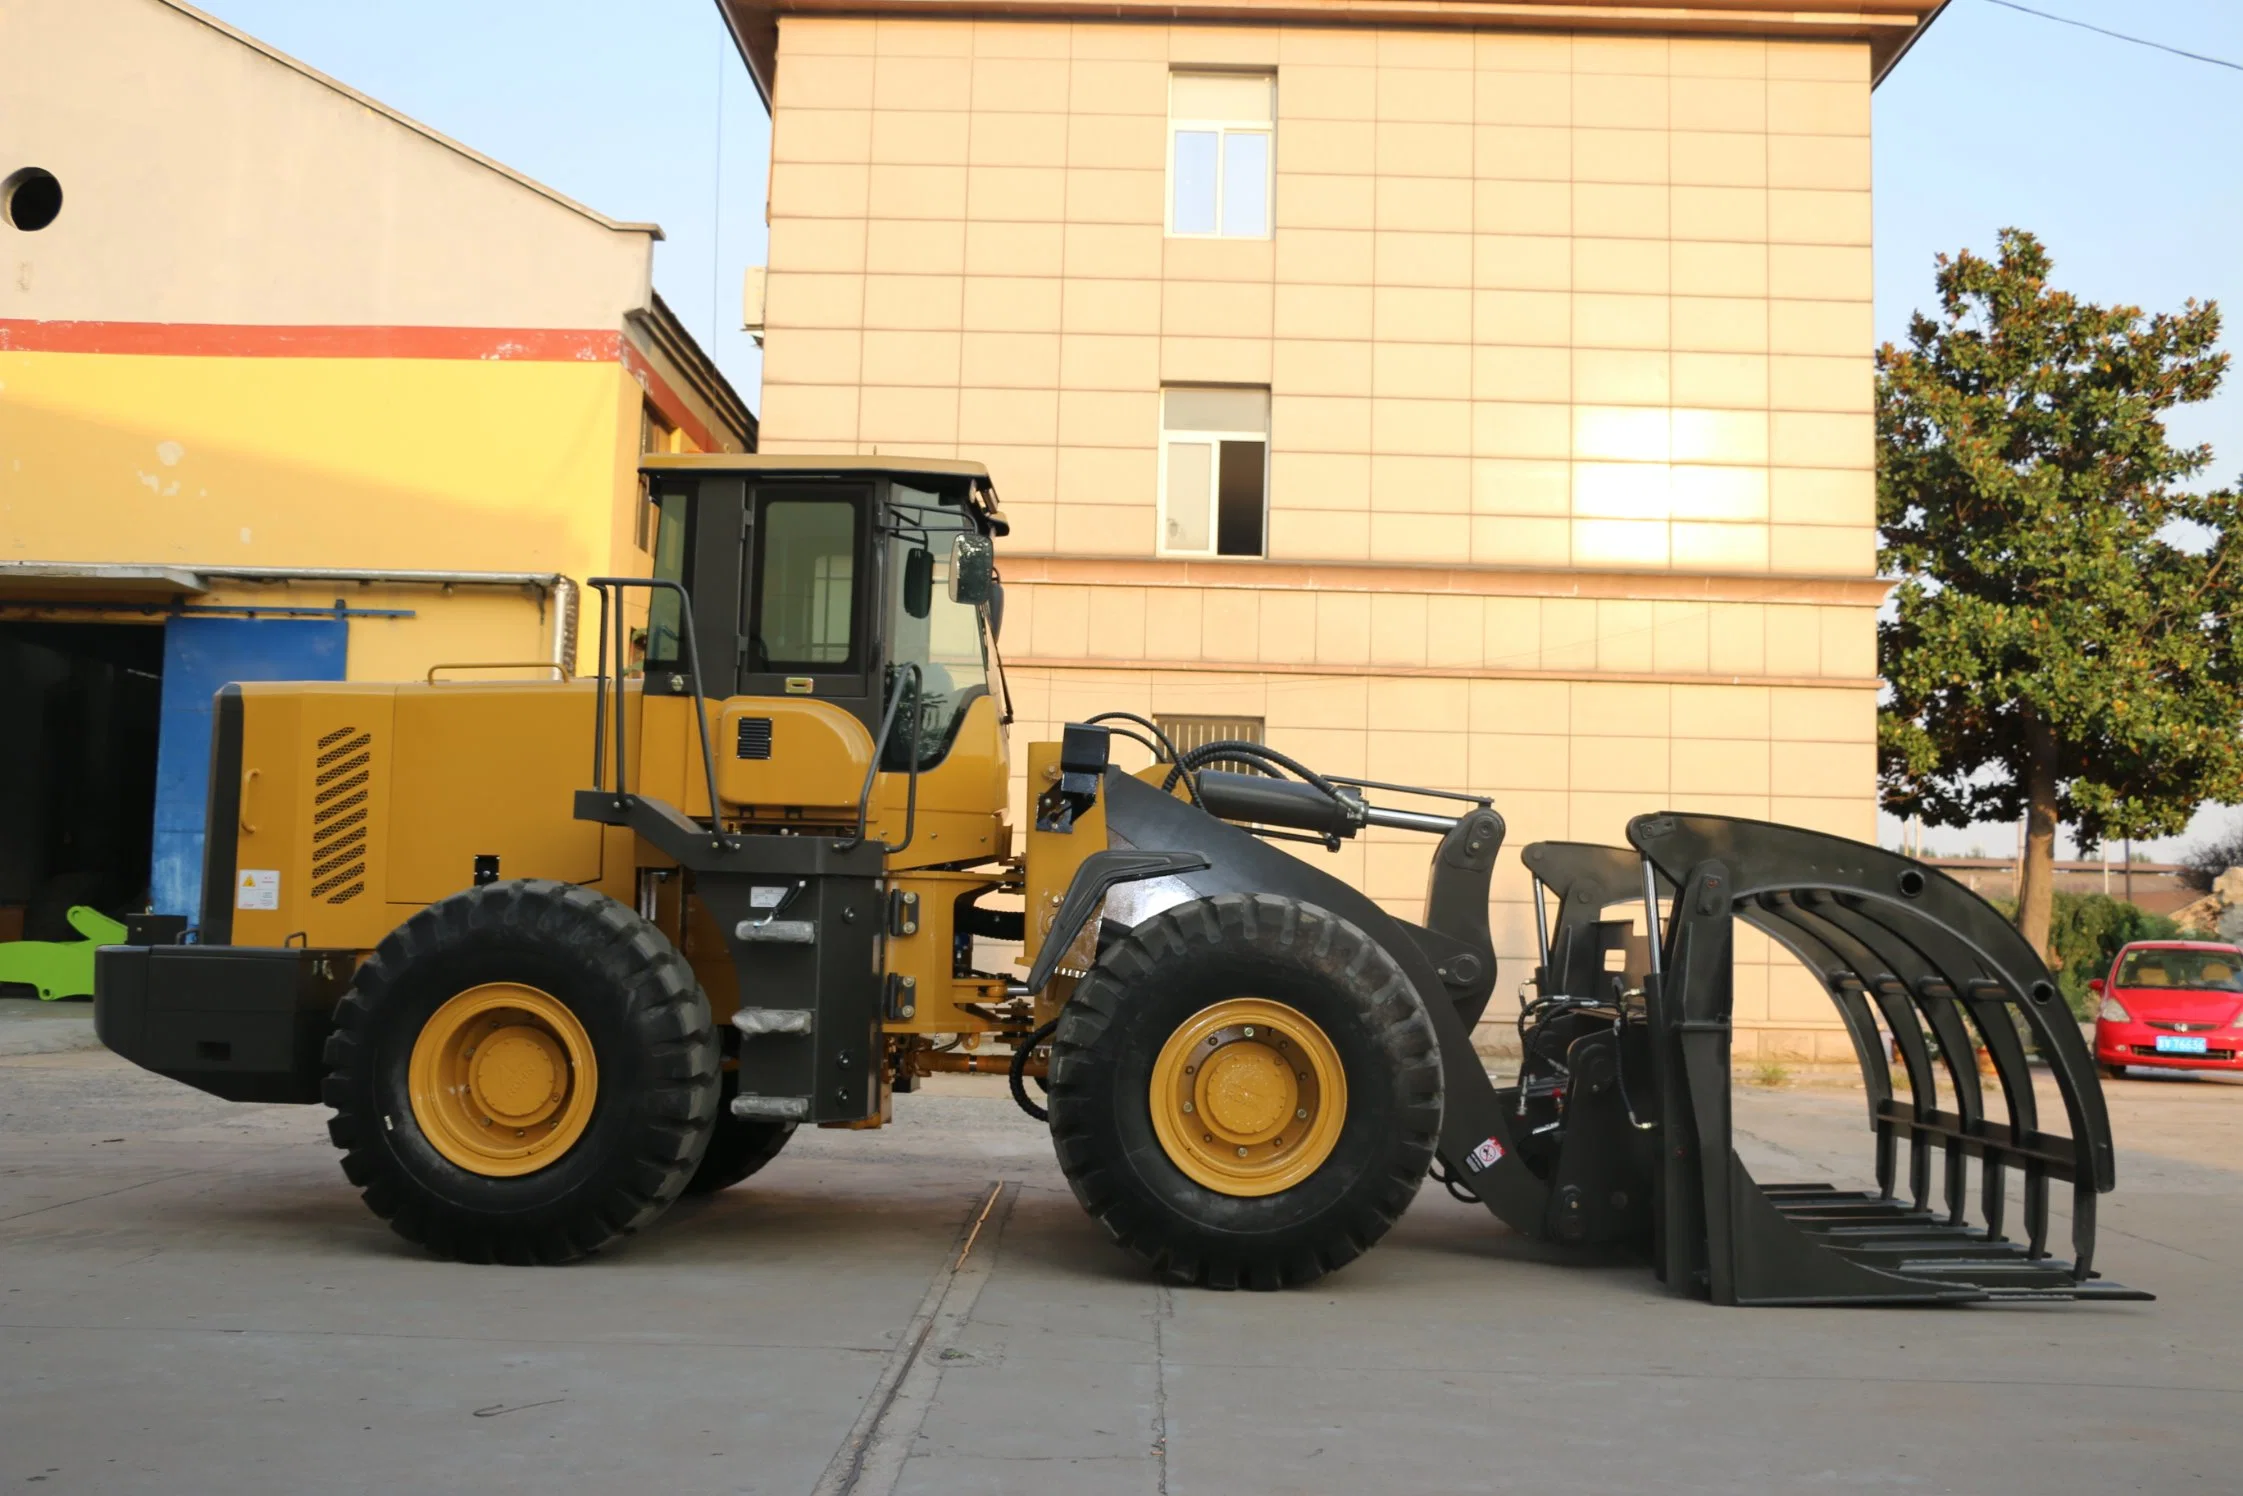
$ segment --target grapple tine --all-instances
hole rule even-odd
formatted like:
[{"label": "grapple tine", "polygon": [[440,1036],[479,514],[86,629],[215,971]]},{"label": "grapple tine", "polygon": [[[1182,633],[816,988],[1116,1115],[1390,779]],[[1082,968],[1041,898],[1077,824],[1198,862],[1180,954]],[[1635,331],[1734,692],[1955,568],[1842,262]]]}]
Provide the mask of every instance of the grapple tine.
[{"label": "grapple tine", "polygon": [[[1630,823],[1629,842],[1678,891],[1664,935],[1659,976],[1645,985],[1663,1138],[1657,1250],[1670,1290],[1705,1292],[1718,1303],[1917,1303],[1988,1299],[2148,1297],[2093,1276],[2095,1197],[2114,1185],[2114,1150],[2093,1062],[2045,967],[1996,911],[1954,881],[1892,852],[1803,829],[1714,816],[1659,814]],[[1734,1151],[1729,1072],[1735,919],[1763,930],[1811,969],[1838,1008],[1860,1059],[1875,1139],[1875,1192],[1758,1184]],[[2068,1136],[2040,1130],[2021,1024],[2048,1065],[2065,1108]],[[2072,1261],[2047,1255],[2051,1179],[2073,1184]],[[2003,1238],[2010,1172],[2022,1173],[2025,1242]],[[1894,1097],[1876,1019],[1892,1035],[1911,1090],[1905,1103]],[[2003,1097],[2006,1122],[1992,1121],[1976,1058],[1982,1042]],[[1898,1139],[1909,1145],[1908,1198],[1895,1198]],[[1979,1225],[1969,1223],[1969,1163],[1980,1160]],[[1933,1147],[1943,1156],[1935,1205],[1929,1158]],[[1945,1069],[1952,1110],[1940,1106],[1939,1070]]]}]

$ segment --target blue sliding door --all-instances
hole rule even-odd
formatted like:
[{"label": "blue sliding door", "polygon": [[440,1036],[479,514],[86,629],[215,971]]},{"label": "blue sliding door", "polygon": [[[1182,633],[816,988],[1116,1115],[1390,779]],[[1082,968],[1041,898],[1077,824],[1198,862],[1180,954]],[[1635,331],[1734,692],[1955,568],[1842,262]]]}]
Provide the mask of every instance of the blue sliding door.
[{"label": "blue sliding door", "polygon": [[341,619],[263,619],[175,616],[166,625],[150,895],[155,912],[199,918],[215,692],[232,681],[341,681],[345,675],[348,623]]}]

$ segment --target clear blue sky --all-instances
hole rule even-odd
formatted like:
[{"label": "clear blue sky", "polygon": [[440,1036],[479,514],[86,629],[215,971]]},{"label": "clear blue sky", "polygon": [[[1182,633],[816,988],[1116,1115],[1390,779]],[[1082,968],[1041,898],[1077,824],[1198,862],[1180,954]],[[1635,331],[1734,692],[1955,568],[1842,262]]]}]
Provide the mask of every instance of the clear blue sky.
[{"label": "clear blue sky", "polygon": [[[1987,251],[2002,226],[2030,227],[2050,246],[2060,282],[2093,299],[2165,310],[2192,296],[2230,308],[2229,348],[2243,344],[2243,73],[2169,55],[1976,0],[1957,0],[1875,96],[1877,323],[1880,337],[1901,339],[1911,310],[1930,304],[1933,255],[1965,246]],[[763,261],[768,122],[708,0],[204,0],[220,18],[615,218],[657,220],[669,235],[657,252],[655,284],[752,405],[759,406],[759,353],[737,326],[740,269]],[[2029,0],[2034,7],[2243,63],[2243,0]],[[2175,420],[2177,437],[2215,445],[2212,481],[2231,483],[2243,472],[2243,370],[2222,397]],[[2008,851],[2012,827],[1932,834],[1934,849]]]}]

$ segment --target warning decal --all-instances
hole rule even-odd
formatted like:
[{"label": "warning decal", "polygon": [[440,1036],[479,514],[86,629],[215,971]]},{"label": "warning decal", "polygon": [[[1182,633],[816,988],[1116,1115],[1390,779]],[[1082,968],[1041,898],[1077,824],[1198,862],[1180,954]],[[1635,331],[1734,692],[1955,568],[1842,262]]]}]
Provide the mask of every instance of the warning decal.
[{"label": "warning decal", "polygon": [[1490,1137],[1475,1148],[1469,1156],[1468,1161],[1475,1171],[1482,1171],[1491,1167],[1504,1157],[1504,1150],[1501,1144],[1496,1138]]},{"label": "warning decal", "polygon": [[274,911],[279,908],[280,872],[276,870],[243,869],[238,873],[236,905],[237,909],[251,911]]}]

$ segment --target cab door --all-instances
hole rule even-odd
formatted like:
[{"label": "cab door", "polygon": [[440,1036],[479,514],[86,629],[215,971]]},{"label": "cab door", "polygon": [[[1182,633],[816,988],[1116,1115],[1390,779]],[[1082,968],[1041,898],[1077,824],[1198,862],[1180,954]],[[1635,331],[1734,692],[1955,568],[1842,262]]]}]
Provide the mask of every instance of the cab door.
[{"label": "cab door", "polygon": [[749,584],[739,592],[740,692],[746,695],[808,697],[846,709],[877,732],[880,711],[878,653],[870,601],[878,587],[876,549],[870,542],[875,513],[871,484],[781,481],[751,485],[747,499],[745,549]]}]

